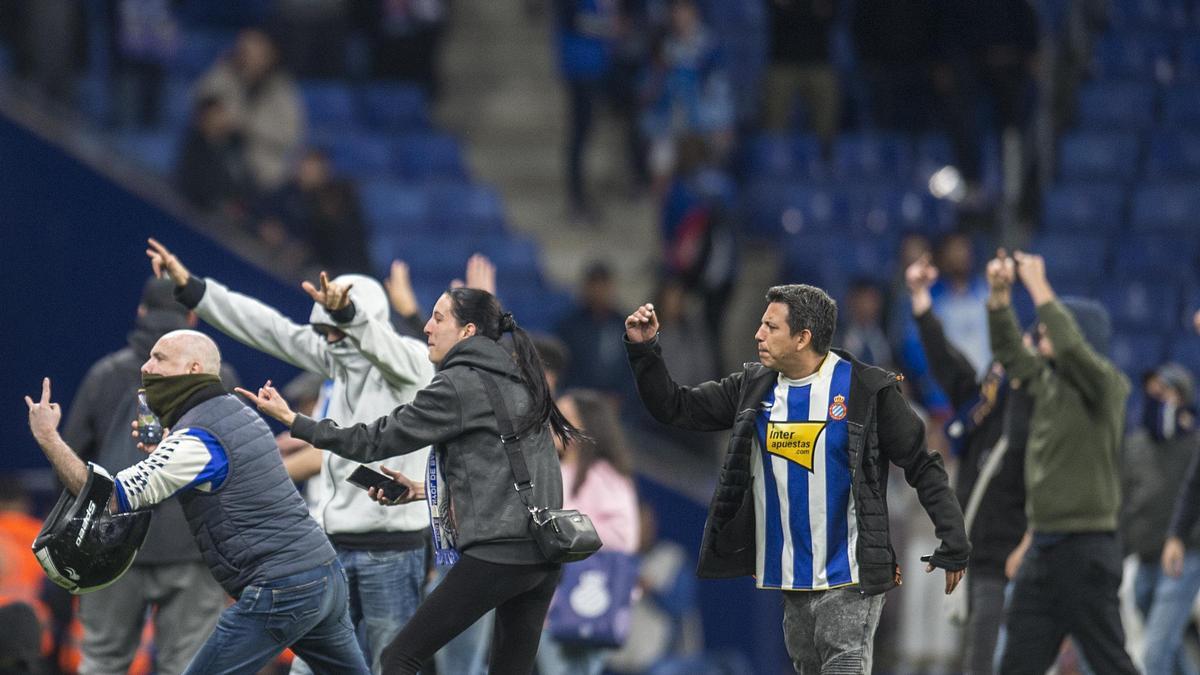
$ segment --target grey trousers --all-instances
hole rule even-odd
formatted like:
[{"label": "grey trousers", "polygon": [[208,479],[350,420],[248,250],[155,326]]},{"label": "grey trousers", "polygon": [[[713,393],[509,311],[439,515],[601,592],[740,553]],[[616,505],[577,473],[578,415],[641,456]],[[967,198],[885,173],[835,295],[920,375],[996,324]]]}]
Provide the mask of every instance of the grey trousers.
[{"label": "grey trousers", "polygon": [[996,647],[1000,629],[1003,624],[1004,612],[1005,590],[1008,582],[1003,576],[977,572],[967,575],[965,579],[969,593],[969,612],[967,621],[966,642],[962,672],[972,675],[992,675],[996,658]]},{"label": "grey trousers", "polygon": [[226,603],[227,596],[202,562],[158,565],[134,565],[113,585],[101,590],[80,596],[79,614],[84,631],[80,675],[114,675],[127,673],[138,648],[149,609],[155,608],[154,620],[156,656],[156,672],[162,675],[175,675],[182,672],[213,630]]},{"label": "grey trousers", "polygon": [[823,591],[783,592],[784,604],[783,626],[787,650],[797,674],[869,675],[871,671],[874,638],[884,602],[884,594],[864,595],[855,587]]}]

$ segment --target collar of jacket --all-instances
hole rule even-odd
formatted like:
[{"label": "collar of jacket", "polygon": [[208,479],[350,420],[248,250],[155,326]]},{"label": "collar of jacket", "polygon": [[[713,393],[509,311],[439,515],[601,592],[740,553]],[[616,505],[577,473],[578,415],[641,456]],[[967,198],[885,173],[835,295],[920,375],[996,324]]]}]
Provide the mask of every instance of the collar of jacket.
[{"label": "collar of jacket", "polygon": [[[832,349],[831,351],[852,365],[852,388],[860,390],[871,396],[889,386],[897,384],[903,380],[903,376],[879,367],[866,364],[857,360],[853,355],[843,349]],[[771,383],[775,382],[779,372],[756,362],[744,363],[749,381],[747,392],[754,395],[745,397],[750,401],[759,400],[766,396]]]},{"label": "collar of jacket", "polygon": [[207,401],[224,395],[227,393],[224,388],[220,383],[214,383],[205,386],[197,390],[186,399],[173,414],[162,420],[163,427],[173,428],[178,421],[186,412]]}]

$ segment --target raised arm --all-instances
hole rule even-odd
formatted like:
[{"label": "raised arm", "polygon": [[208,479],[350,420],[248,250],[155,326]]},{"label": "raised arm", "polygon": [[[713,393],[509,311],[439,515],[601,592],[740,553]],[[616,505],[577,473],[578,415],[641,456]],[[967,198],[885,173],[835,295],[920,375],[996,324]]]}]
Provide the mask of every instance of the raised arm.
[{"label": "raised arm", "polygon": [[993,356],[1005,369],[1010,378],[1018,379],[1029,383],[1045,365],[1042,359],[1030,351],[1023,343],[1015,314],[1011,305],[1011,288],[1016,275],[1014,262],[1001,248],[997,256],[987,264],[987,279],[990,291],[987,305],[989,312],[989,332]]},{"label": "raised arm", "polygon": [[269,382],[256,393],[239,388],[235,391],[251,400],[264,413],[290,427],[294,437],[348,459],[365,463],[414,452],[451,439],[460,434],[463,428],[462,409],[458,394],[451,381],[443,374],[438,374],[428,386],[421,390],[410,404],[397,407],[391,413],[372,422],[342,427],[328,419],[319,421],[294,413]]},{"label": "raised arm", "polygon": [[639,397],[651,415],[660,422],[682,428],[703,431],[716,431],[731,428],[738,412],[737,407],[743,373],[739,372],[717,381],[712,381],[693,386],[680,386],[670,376],[657,341],[658,321],[652,305],[647,304],[640,307],[626,319],[625,341],[628,358],[633,369]]},{"label": "raised arm", "polygon": [[906,283],[910,292],[913,315],[919,332],[920,340],[934,377],[940,387],[949,395],[952,405],[957,408],[974,399],[978,392],[976,371],[967,358],[947,340],[942,325],[932,311],[931,287],[938,277],[938,271],[926,254],[909,266],[905,274]]},{"label": "raised arm", "polygon": [[57,428],[62,416],[61,406],[51,401],[51,380],[47,377],[43,379],[41,399],[36,402],[29,396],[24,397],[27,404],[30,429],[36,441],[46,456],[60,480],[69,492],[77,496],[86,482],[88,471],[87,466],[83,461],[66,443],[58,432]]},{"label": "raised arm", "polygon": [[192,275],[179,259],[160,243],[151,238],[146,252],[158,277],[165,271],[176,284],[176,298],[209,324],[236,340],[310,372],[330,376],[325,343],[309,326],[295,323],[270,306],[248,296],[232,291],[212,279],[200,279]]}]

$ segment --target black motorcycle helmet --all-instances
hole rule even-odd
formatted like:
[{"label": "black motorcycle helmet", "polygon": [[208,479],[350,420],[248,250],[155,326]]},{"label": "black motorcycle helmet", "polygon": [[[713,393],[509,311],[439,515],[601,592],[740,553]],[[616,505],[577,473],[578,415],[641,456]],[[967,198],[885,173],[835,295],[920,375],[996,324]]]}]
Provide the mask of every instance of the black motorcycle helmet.
[{"label": "black motorcycle helmet", "polygon": [[88,478],[78,497],[64,490],[34,542],[33,550],[39,562],[51,580],[73,594],[81,594],[104,588],[119,579],[132,563],[148,531],[151,515],[149,511],[111,514],[108,507],[115,487],[114,479],[101,467],[89,463]]}]

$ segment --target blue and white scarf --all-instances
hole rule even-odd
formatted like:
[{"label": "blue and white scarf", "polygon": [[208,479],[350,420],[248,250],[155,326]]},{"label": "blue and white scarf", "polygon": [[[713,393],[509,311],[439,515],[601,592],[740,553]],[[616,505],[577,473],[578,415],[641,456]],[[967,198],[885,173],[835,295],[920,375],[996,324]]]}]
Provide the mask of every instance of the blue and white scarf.
[{"label": "blue and white scarf", "polygon": [[435,560],[437,565],[452,565],[460,558],[456,546],[456,536],[448,491],[442,489],[445,485],[445,479],[438,465],[438,450],[434,448],[429,452],[427,483],[427,498],[430,514],[435,552]]}]

